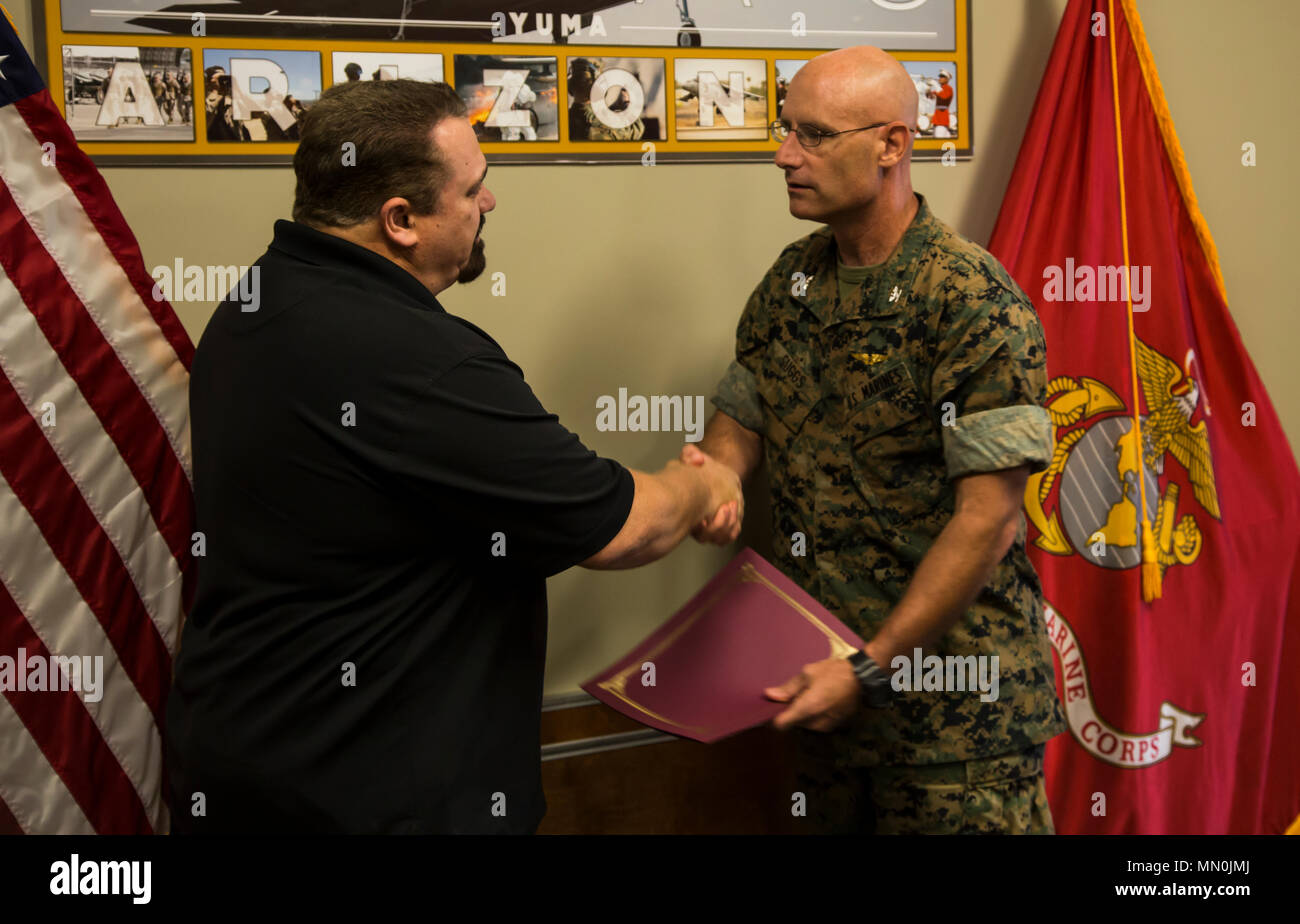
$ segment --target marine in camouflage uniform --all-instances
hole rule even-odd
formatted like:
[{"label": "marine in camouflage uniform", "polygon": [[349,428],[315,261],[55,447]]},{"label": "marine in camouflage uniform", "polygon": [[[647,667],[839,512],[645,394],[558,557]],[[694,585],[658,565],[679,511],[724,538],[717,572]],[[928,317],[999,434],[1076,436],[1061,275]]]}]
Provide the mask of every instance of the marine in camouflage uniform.
[{"label": "marine in camouflage uniform", "polygon": [[[1050,425],[1042,406],[1046,382],[1044,337],[1032,304],[995,258],[936,219],[918,194],[918,212],[890,257],[877,267],[853,268],[840,265],[833,233],[826,226],[787,247],[754,291],[738,325],[736,357],[718,387],[713,404],[762,438],[769,474],[777,565],[862,637],[870,641],[902,596],[918,564],[955,512],[955,477],[1027,466],[1042,471],[1051,456]],[[999,657],[999,697],[983,703],[979,691],[898,691],[887,708],[861,707],[831,735],[798,729],[806,765],[802,775],[810,816],[825,831],[927,832],[1053,831],[1043,782],[1043,744],[1067,728],[1056,694],[1040,584],[1026,553],[1023,516],[1016,539],[973,604],[927,655]],[[806,536],[806,555],[791,555],[795,533]]]}]

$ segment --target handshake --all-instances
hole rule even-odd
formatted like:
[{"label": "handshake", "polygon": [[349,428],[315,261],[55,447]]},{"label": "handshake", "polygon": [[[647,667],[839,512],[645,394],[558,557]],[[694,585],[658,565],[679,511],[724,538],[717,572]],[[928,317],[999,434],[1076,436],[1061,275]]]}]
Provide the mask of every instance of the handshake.
[{"label": "handshake", "polygon": [[622,530],[604,549],[581,564],[585,567],[599,569],[635,568],[654,561],[669,553],[689,534],[699,542],[726,545],[738,539],[745,509],[741,483],[757,469],[762,453],[762,437],[719,412],[706,429],[703,443],[711,448],[709,453],[692,443],[686,443],[679,456],[656,473],[631,470],[636,490],[632,508]]},{"label": "handshake", "polygon": [[704,452],[695,445],[688,442],[683,448],[678,461],[683,465],[695,470],[704,482],[708,493],[707,509],[712,512],[692,525],[690,533],[698,542],[725,545],[735,541],[739,535],[743,519],[744,501],[740,477],[734,469]]}]

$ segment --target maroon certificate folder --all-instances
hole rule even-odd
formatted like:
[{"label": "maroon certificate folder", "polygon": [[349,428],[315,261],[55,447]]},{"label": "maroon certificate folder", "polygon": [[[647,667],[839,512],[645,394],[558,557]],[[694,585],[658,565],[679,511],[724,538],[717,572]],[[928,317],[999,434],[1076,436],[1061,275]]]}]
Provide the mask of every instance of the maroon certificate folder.
[{"label": "maroon certificate folder", "polygon": [[672,618],[612,666],[582,685],[582,689],[624,714],[656,729],[708,743],[766,722],[788,706],[765,698],[763,688],[782,684],[809,663],[835,656],[843,657],[864,645],[861,639],[753,550],[746,549],[728,564]]}]

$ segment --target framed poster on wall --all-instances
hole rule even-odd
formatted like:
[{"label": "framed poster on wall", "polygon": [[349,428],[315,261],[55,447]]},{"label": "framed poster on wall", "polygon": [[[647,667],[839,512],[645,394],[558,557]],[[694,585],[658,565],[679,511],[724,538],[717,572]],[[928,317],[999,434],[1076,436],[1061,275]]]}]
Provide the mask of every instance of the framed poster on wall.
[{"label": "framed poster on wall", "polygon": [[914,158],[970,157],[973,149],[969,0],[590,0],[379,0],[363,6],[351,0],[223,0],[210,4],[149,0],[35,0],[38,64],[81,145],[99,164],[284,163],[292,158],[300,119],[327,87],[352,80],[408,78],[447,81],[464,98],[483,149],[491,163],[630,163],[652,152],[656,161],[734,162],[770,160],[777,146],[766,126],[778,118],[789,82],[805,62],[823,51],[860,44],[879,45],[902,62],[918,89],[919,106]]}]

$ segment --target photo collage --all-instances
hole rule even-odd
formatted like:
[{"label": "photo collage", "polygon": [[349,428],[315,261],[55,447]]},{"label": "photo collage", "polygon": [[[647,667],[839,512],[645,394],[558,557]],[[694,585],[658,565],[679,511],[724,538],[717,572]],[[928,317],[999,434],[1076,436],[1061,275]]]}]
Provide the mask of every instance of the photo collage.
[{"label": "photo collage", "polygon": [[157,0],[105,5],[97,0],[34,0],[45,14],[40,43],[46,80],[87,153],[108,163],[209,161],[283,164],[291,157],[306,113],[330,87],[373,80],[446,81],[464,101],[470,123],[486,154],[503,162],[594,162],[640,157],[652,143],[656,157],[714,162],[768,159],[777,145],[771,131],[796,70],[824,51],[861,43],[865,36],[888,36],[887,51],[904,64],[918,90],[915,157],[936,157],[954,147],[960,157],[971,154],[970,10],[968,0],[821,0],[813,22],[803,0],[764,0],[763,5],[721,0],[603,0],[568,5],[539,2],[504,7],[488,0],[448,0],[434,13],[409,0],[365,12],[347,0],[227,0],[209,8]]},{"label": "photo collage", "polygon": [[[472,126],[481,141],[515,143],[664,142],[768,141],[769,93],[778,117],[789,82],[805,59],[678,57],[663,58],[586,55],[483,54],[214,48],[161,47],[64,45],[62,70],[65,111],[79,141],[156,141],[234,143],[292,142],[298,139],[297,122],[328,86],[356,81],[406,79],[449,82],[465,101]],[[957,126],[952,62],[904,61],[918,86],[920,137],[954,137]]]}]

